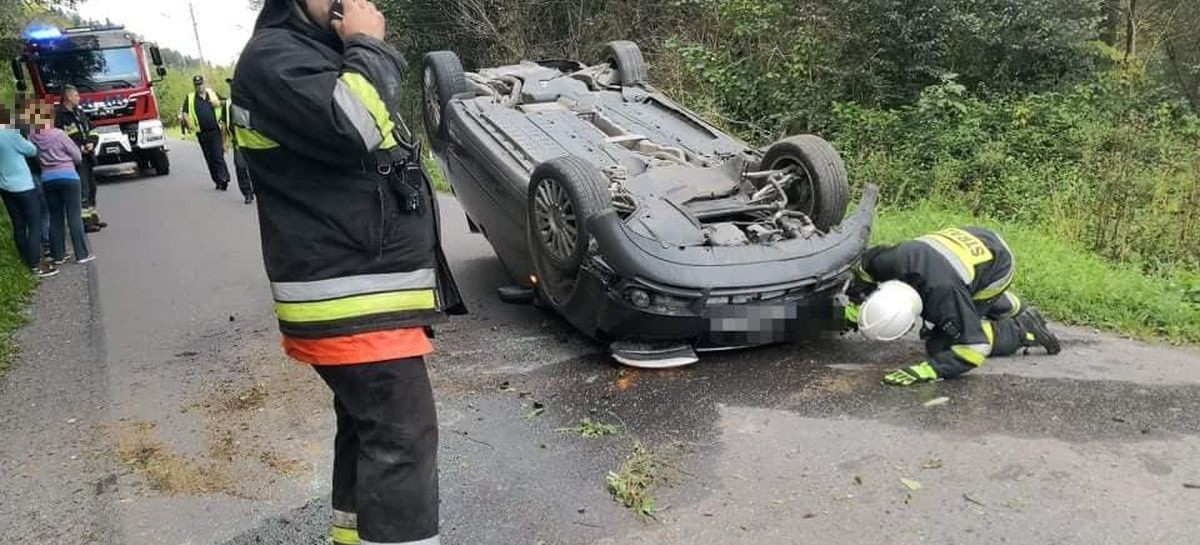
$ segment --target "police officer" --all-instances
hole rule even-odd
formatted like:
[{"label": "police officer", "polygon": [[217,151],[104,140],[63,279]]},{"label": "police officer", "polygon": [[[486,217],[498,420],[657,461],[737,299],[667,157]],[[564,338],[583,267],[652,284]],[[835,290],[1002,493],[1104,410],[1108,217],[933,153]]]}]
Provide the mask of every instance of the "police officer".
[{"label": "police officer", "polygon": [[368,0],[344,0],[344,11],[335,12],[332,0],[265,0],[253,35],[240,57],[233,81],[233,123],[256,191],[265,266],[272,288],[285,351],[295,359],[311,365],[333,392],[337,420],[332,493],[332,539],[337,544],[432,544],[438,544],[437,419],[424,359],[433,349],[426,330],[449,313],[465,312],[441,249],[435,197],[400,115],[404,60],[384,39],[386,22]]},{"label": "police officer", "polygon": [[206,85],[205,79],[201,74],[193,77],[195,91],[185,96],[181,111],[184,128],[195,132],[211,177],[216,189],[222,191],[227,190],[230,178],[224,155],[224,131],[221,125],[223,104],[222,100],[215,91]]},{"label": "police officer", "polygon": [[996,233],[982,228],[966,227],[946,229],[898,245],[872,248],[866,252],[855,269],[855,278],[848,292],[852,301],[862,301],[861,306],[849,305],[848,316],[862,334],[871,340],[892,341],[901,338],[922,318],[931,326],[922,330],[929,359],[915,365],[897,370],[884,377],[883,383],[900,386],[955,377],[982,365],[989,356],[1006,356],[1028,347],[1041,346],[1051,355],[1060,352],[1060,343],[1037,310],[1024,304],[1010,289],[1016,272],[1013,254],[1004,240]]},{"label": "police officer", "polygon": [[79,90],[71,85],[64,85],[61,103],[55,107],[54,126],[65,132],[81,150],[83,161],[76,166],[81,180],[82,210],[81,214],[86,232],[96,232],[107,226],[107,223],[100,220],[97,204],[97,184],[94,176],[95,158],[94,152],[99,137],[93,133],[89,115],[81,108]]}]

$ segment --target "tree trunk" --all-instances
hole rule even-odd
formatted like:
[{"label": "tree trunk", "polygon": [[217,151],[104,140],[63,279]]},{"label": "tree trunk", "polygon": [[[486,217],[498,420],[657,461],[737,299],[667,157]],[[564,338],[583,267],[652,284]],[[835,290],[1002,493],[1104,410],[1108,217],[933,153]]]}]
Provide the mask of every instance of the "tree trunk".
[{"label": "tree trunk", "polygon": [[1125,61],[1136,54],[1136,42],[1137,34],[1136,13],[1138,0],[1129,0],[1127,12],[1127,16],[1125,54]]}]

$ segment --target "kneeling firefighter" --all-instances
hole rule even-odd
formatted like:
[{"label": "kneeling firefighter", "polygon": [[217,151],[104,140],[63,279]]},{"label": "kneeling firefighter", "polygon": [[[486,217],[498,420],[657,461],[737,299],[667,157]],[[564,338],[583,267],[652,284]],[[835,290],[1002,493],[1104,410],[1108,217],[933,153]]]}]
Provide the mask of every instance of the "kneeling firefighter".
[{"label": "kneeling firefighter", "polygon": [[1010,289],[1016,272],[1014,257],[1006,242],[996,233],[982,228],[965,227],[946,229],[896,245],[871,248],[861,258],[848,292],[852,304],[847,307],[847,317],[865,337],[872,340],[891,341],[901,338],[922,319],[930,325],[922,329],[922,336],[926,341],[928,360],[890,373],[883,378],[883,383],[900,386],[955,377],[982,365],[989,356],[1009,356],[1024,348],[1041,346],[1051,355],[1060,352],[1060,343],[1037,310],[1024,304]]},{"label": "kneeling firefighter", "polygon": [[238,144],[256,188],[265,269],[271,285],[285,351],[293,358],[311,365],[333,392],[337,427],[333,473],[331,539],[336,545],[381,544],[435,545],[439,542],[438,439],[436,411],[424,357],[433,351],[428,328],[448,315],[465,312],[440,246],[436,199],[400,112],[404,60],[384,39],[387,22],[368,0],[265,0],[255,28],[234,72],[231,115]]}]

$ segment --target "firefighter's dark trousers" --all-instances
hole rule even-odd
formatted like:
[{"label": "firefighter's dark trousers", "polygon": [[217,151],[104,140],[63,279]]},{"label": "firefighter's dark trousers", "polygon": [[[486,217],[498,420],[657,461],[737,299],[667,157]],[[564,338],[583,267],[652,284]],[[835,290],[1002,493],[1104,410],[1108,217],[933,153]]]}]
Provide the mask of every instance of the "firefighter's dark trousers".
[{"label": "firefighter's dark trousers", "polygon": [[359,365],[313,367],[333,392],[337,423],[332,492],[335,526],[356,525],[363,544],[407,544],[436,545],[438,541],[439,497],[436,460],[438,443],[436,412],[431,387],[423,358],[417,358]]},{"label": "firefighter's dark trousers", "polygon": [[[1022,349],[1026,331],[1014,318],[1022,309],[1022,303],[1015,294],[1006,291],[993,299],[976,303],[976,309],[990,327],[992,335],[990,340],[991,350],[989,357],[1000,357],[1012,355]],[[926,340],[927,354],[934,355],[950,349],[955,343],[955,339],[937,329],[933,329]],[[962,372],[970,370],[971,366],[964,364]]]},{"label": "firefighter's dark trousers", "polygon": [[211,130],[197,133],[197,137],[212,180],[219,190],[227,187],[230,180],[230,176],[225,159],[224,150],[224,137],[220,130]]}]

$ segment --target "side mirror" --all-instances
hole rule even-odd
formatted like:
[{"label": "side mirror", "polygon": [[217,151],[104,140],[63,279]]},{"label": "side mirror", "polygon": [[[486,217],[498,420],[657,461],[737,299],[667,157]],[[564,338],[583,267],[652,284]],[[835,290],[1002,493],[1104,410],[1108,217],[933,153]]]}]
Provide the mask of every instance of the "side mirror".
[{"label": "side mirror", "polygon": [[16,84],[16,90],[23,93],[27,91],[27,86],[20,60],[18,59],[11,60],[11,68]]},{"label": "side mirror", "polygon": [[160,67],[157,67],[157,75],[161,78],[166,76],[168,72],[166,68],[162,66],[158,66]]},{"label": "side mirror", "polygon": [[[160,67],[164,64],[161,52],[157,46],[150,46],[149,51],[154,65]],[[160,69],[160,76],[161,74],[161,68]]]}]

